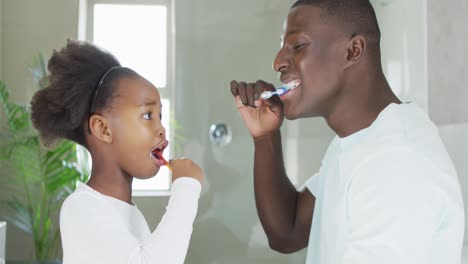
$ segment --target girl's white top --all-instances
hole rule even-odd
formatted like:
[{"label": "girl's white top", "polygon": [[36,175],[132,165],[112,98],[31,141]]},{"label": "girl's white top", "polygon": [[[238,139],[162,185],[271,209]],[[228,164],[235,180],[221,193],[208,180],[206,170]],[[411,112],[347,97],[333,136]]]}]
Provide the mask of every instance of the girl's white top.
[{"label": "girl's white top", "polygon": [[149,263],[182,264],[186,256],[198,207],[198,201],[201,190],[201,184],[193,178],[183,177],[174,181],[171,190],[171,195],[165,214],[156,229],[152,233],[144,217],[137,207],[111,197],[101,194],[85,184],[80,184],[75,192],[66,199],[62,206],[60,217],[60,228],[64,255],[63,264],[105,263],[120,264],[129,263],[136,264]]}]

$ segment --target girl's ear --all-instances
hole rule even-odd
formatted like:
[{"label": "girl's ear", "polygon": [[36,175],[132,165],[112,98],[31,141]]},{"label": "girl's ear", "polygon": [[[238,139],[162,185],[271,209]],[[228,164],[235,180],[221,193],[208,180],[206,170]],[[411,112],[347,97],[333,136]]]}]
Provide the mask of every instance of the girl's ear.
[{"label": "girl's ear", "polygon": [[91,131],[92,136],[93,135],[100,140],[106,143],[112,143],[112,133],[109,124],[108,120],[103,116],[95,114],[90,117],[89,121],[89,127]]}]

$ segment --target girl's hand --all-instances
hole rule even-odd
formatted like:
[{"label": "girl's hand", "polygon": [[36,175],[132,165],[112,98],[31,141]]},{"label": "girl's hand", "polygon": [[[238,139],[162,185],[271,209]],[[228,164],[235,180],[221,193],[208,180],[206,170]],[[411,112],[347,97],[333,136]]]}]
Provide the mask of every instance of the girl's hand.
[{"label": "girl's hand", "polygon": [[204,175],[204,174],[201,168],[195,163],[191,160],[187,158],[180,158],[182,159],[178,159],[170,160],[169,162],[172,167],[172,182],[181,177],[189,177],[193,178],[197,180],[201,183],[203,183]]}]

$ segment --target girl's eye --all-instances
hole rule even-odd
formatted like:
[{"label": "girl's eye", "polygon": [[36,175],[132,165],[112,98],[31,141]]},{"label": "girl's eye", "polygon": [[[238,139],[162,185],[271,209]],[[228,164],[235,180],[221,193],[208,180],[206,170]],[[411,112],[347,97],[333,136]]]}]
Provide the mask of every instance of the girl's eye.
[{"label": "girl's eye", "polygon": [[149,120],[151,120],[152,114],[152,112],[150,112],[145,114],[144,114],[143,118]]},{"label": "girl's eye", "polygon": [[161,121],[162,119],[162,114],[159,115],[160,119]]}]

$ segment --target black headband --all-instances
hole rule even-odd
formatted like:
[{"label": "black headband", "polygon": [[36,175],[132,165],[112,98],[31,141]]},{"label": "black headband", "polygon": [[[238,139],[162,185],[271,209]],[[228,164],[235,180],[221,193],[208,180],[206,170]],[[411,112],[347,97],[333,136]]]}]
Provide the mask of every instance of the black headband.
[{"label": "black headband", "polygon": [[121,66],[114,66],[107,70],[101,77],[93,92],[93,94],[90,101],[89,112],[87,123],[88,123],[87,129],[89,134],[91,134],[91,132],[89,124],[89,118],[94,114],[95,110],[96,99],[98,95],[100,87],[101,87],[105,79],[114,69],[121,68]]}]

